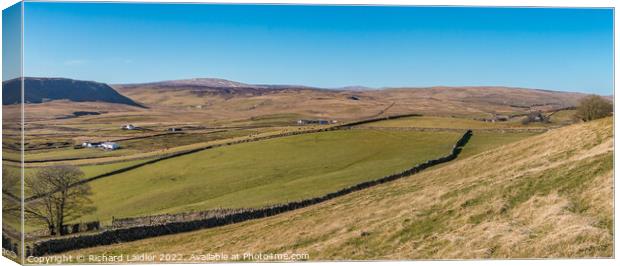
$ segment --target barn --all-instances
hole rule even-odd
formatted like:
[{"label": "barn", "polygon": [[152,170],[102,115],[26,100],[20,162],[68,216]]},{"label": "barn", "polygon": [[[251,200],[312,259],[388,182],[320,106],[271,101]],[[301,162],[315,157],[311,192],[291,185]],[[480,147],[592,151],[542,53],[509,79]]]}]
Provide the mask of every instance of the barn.
[{"label": "barn", "polygon": [[105,142],[101,144],[100,147],[107,150],[115,150],[121,148],[119,147],[121,146],[114,142]]}]

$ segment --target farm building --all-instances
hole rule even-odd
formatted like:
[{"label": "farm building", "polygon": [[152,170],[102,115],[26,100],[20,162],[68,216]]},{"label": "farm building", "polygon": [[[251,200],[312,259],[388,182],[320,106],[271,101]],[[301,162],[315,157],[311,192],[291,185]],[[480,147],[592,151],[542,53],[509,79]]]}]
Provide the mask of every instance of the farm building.
[{"label": "farm building", "polygon": [[528,114],[523,118],[522,123],[526,124],[531,122],[535,122],[548,123],[549,121],[549,116],[547,116],[541,112],[539,111],[535,111]]},{"label": "farm building", "polygon": [[101,144],[100,147],[107,150],[115,150],[121,148],[119,147],[121,146],[114,142],[105,142]]},{"label": "farm building", "polygon": [[509,117],[507,116],[497,115],[492,118],[491,117],[491,122],[509,121]]},{"label": "farm building", "polygon": [[83,142],[81,146],[87,148],[95,148],[100,146],[102,144],[98,142],[93,142],[85,141],[87,142]]},{"label": "farm building", "polygon": [[297,124],[303,125],[306,124],[316,124],[325,125],[330,124],[330,121],[328,120],[313,120],[301,119],[297,121]]},{"label": "farm building", "polygon": [[486,118],[476,119],[477,120],[487,122],[493,122],[491,123],[499,122],[503,122],[508,121],[510,117],[509,116],[501,115],[494,115],[494,116],[490,118]]},{"label": "farm building", "polygon": [[136,128],[135,126],[131,124],[126,124],[128,125],[123,125],[121,128],[121,129],[126,130],[135,130]]}]

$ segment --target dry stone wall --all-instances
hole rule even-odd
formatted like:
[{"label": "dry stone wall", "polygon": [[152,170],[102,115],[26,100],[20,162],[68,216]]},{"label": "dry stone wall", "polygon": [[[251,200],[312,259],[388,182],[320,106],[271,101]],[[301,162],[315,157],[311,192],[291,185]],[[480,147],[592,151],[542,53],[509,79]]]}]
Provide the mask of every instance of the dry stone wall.
[{"label": "dry stone wall", "polygon": [[5,233],[4,229],[3,228],[2,237],[2,248],[7,251],[11,252],[18,256],[19,253],[19,237],[8,235],[10,234]]}]

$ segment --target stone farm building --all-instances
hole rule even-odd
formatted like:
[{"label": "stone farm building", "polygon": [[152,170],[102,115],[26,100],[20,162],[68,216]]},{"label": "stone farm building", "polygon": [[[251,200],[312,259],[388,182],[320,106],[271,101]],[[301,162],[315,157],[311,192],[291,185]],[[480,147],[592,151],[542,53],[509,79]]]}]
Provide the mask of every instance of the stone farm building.
[{"label": "stone farm building", "polygon": [[107,150],[115,150],[119,148],[121,146],[114,142],[105,142],[101,144],[100,147]]},{"label": "stone farm building", "polygon": [[475,119],[478,120],[486,122],[490,122],[494,123],[497,122],[504,122],[509,120],[510,118],[509,116],[503,115],[494,115],[494,116],[490,118],[487,118]]},{"label": "stone farm building", "polygon": [[81,146],[85,148],[102,148],[108,150],[115,150],[120,148],[120,145],[114,142],[105,142],[101,143],[97,142],[83,142]]},{"label": "stone farm building", "polygon": [[301,125],[310,124],[314,124],[325,125],[330,124],[330,121],[328,120],[323,120],[321,119],[315,120],[301,119],[297,121],[297,124]]},{"label": "stone farm building", "polygon": [[94,142],[89,142],[87,141],[82,143],[82,147],[89,148],[95,148],[100,146],[101,144],[102,143]]},{"label": "stone farm building", "polygon": [[128,125],[123,125],[121,128],[121,129],[126,130],[135,130],[136,128],[135,126],[131,124],[126,124]]}]

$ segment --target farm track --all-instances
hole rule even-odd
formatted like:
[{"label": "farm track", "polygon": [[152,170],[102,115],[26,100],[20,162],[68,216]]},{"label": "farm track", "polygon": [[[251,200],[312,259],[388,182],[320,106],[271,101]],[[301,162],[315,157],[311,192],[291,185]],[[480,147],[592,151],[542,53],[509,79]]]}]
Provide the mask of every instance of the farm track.
[{"label": "farm track", "polygon": [[396,102],[392,102],[390,105],[380,111],[376,116],[381,116],[383,115],[396,104]]}]

